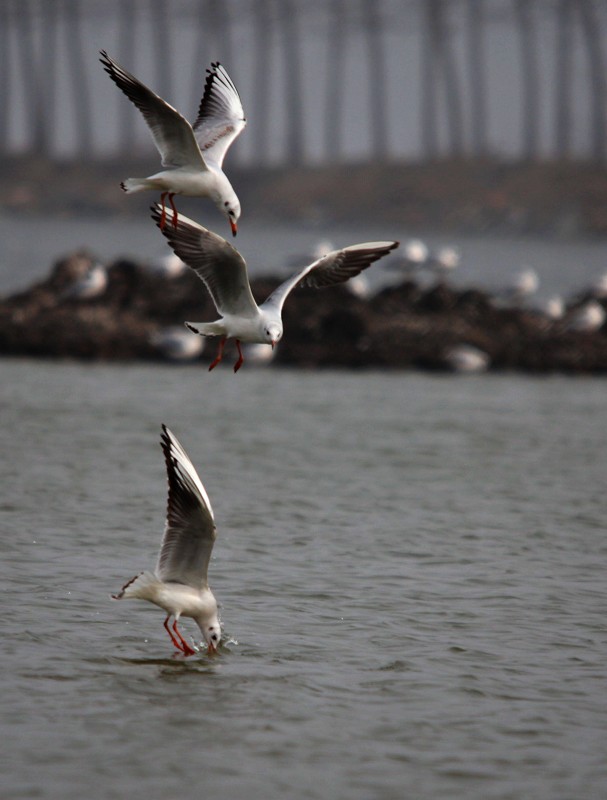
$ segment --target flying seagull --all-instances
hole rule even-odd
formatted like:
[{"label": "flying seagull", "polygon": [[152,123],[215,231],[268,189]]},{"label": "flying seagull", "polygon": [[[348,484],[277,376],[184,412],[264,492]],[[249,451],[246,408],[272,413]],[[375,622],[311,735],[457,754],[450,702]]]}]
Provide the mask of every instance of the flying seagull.
[{"label": "flying seagull", "polygon": [[[194,467],[182,445],[166,426],[162,425],[161,445],[165,459],[169,485],[166,523],[155,572],[143,572],[128,581],[113,598],[117,600],[134,598],[146,600],[159,606],[167,612],[164,624],[174,646],[187,656],[196,652],[185,640],[177,626],[180,616],[192,617],[199,626],[210,653],[216,651],[221,637],[216,600],[208,585],[207,576],[208,566],[216,535],[213,511],[206,491]],[[170,617],[174,618],[173,626],[169,626]]]},{"label": "flying seagull", "polygon": [[173,228],[163,228],[160,206],[152,207],[152,218],[160,228],[174,251],[204,282],[221,317],[213,322],[185,323],[190,330],[203,336],[220,336],[219,352],[208,369],[212,370],[222,359],[225,342],[229,338],[235,338],[239,356],[233,371],[238,371],[244,360],[239,343],[264,343],[274,347],[283,335],[282,308],[289,293],[298,285],[318,288],[345,282],[397,247],[399,243],[395,241],[367,242],[332,251],[300,270],[274,290],[261,306],[257,305],[252,295],[245,261],[239,252],[223,238],[181,215]]},{"label": "flying seagull", "polygon": [[173,211],[173,225],[177,224],[178,214],[173,201],[174,194],[198,197],[209,197],[229,222],[234,236],[237,232],[237,224],[241,211],[239,199],[222,169],[223,160],[230,146],[246,125],[242,104],[236,87],[223,67],[217,61],[208,69],[203,97],[193,126],[176,110],[115,62],[102,50],[100,60],[109,76],[141,112],[150,130],[165,169],[147,178],[128,178],[120,185],[127,194],[151,189],[161,191],[162,217],[162,228],[166,219],[165,201],[167,197]]}]

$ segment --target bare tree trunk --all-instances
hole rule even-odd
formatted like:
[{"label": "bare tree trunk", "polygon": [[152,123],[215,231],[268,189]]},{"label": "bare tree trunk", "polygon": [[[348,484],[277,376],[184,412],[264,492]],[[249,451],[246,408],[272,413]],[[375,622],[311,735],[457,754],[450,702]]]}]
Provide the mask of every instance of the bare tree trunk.
[{"label": "bare tree trunk", "polygon": [[604,162],[606,153],[605,132],[605,109],[606,93],[605,62],[602,49],[602,32],[599,26],[599,17],[596,13],[596,8],[591,0],[578,0],[577,7],[581,16],[582,27],[586,41],[591,83],[591,117],[592,157],[599,162]]},{"label": "bare tree trunk", "polygon": [[468,0],[467,8],[468,52],[468,61],[471,104],[471,136],[472,154],[476,157],[483,157],[487,155],[487,118],[486,85],[485,79],[486,71],[485,51],[484,46],[485,4],[484,0]]},{"label": "bare tree trunk", "polygon": [[22,101],[28,112],[29,119],[28,123],[32,151],[40,155],[46,155],[48,151],[48,133],[44,113],[42,88],[34,41],[33,20],[34,11],[30,0],[22,0],[14,7],[18,36],[18,45],[25,96]]},{"label": "bare tree trunk", "polygon": [[90,155],[93,144],[90,100],[91,94],[89,90],[83,53],[83,39],[81,23],[81,0],[65,0],[66,16],[68,23],[68,33],[66,37],[68,66],[68,71],[72,84],[72,94],[74,101],[77,141],[77,151],[82,154]]},{"label": "bare tree trunk", "polygon": [[[137,40],[136,33],[136,16],[135,3],[129,0],[118,5],[118,43],[119,59],[123,59],[125,54],[129,53],[129,62],[134,65],[136,54],[135,49]],[[128,153],[134,145],[135,135],[135,117],[130,103],[121,103],[119,109],[119,147],[122,153]]]},{"label": "bare tree trunk", "polygon": [[421,73],[421,127],[422,151],[426,159],[432,159],[438,157],[439,149],[437,111],[437,71],[438,47],[436,18],[437,12],[437,0],[420,0],[420,10],[422,22],[421,52],[422,56]]},{"label": "bare tree trunk", "polygon": [[521,49],[522,81],[522,157],[530,161],[536,159],[538,154],[538,124],[540,113],[540,98],[537,57],[537,43],[535,17],[530,0],[514,0],[514,6],[515,16],[519,31]]},{"label": "bare tree trunk", "polygon": [[2,100],[0,103],[0,154],[3,155],[7,153],[9,145],[9,119],[8,110],[12,101],[11,83],[9,77],[9,65],[10,61],[8,29],[7,21],[11,11],[10,4],[10,0],[3,0],[0,4],[0,16],[6,22],[0,25],[0,96]]},{"label": "bare tree trunk", "polygon": [[150,12],[152,24],[152,48],[157,68],[155,80],[155,91],[164,99],[170,100],[173,88],[172,69],[172,50],[170,38],[170,18],[167,0],[150,0]]},{"label": "bare tree trunk", "polygon": [[[211,32],[212,53],[210,54],[211,60],[220,60],[229,72],[233,61],[233,53],[230,32],[230,21],[229,8],[225,0],[208,0],[207,9],[207,26]],[[207,52],[207,59],[209,55]]]},{"label": "bare tree trunk", "polygon": [[449,132],[450,152],[452,156],[461,156],[464,151],[463,123],[461,94],[457,74],[457,66],[452,49],[446,14],[447,4],[442,0],[439,7],[440,12],[437,16],[440,43],[439,52],[441,59],[440,61],[443,73],[448,128]]},{"label": "bare tree trunk", "polygon": [[304,162],[303,113],[302,73],[298,33],[297,3],[292,0],[282,0],[281,7],[282,11],[281,22],[283,30],[284,56],[284,72],[286,80],[285,88],[286,110],[286,156],[289,163],[298,165]]},{"label": "bare tree trunk", "polygon": [[52,132],[56,129],[55,120],[58,57],[57,48],[57,23],[58,11],[56,3],[43,3],[40,7],[42,18],[44,49],[43,68],[41,75],[42,90],[41,95],[41,101],[44,118],[45,131],[44,136],[46,153],[50,156],[52,149]]},{"label": "bare tree trunk", "polygon": [[[206,27],[210,32],[205,49],[205,61],[208,65],[212,61],[219,61],[234,79],[234,68],[235,56],[232,44],[230,10],[228,0],[208,0],[206,16]],[[230,163],[238,163],[241,157],[237,147],[230,150]],[[210,40],[210,49],[208,44]]]},{"label": "bare tree trunk", "polygon": [[571,104],[572,40],[572,0],[559,0],[556,10],[557,16],[557,35],[555,59],[556,74],[555,79],[556,88],[555,107],[555,147],[556,155],[561,158],[569,158],[571,151]]},{"label": "bare tree trunk", "polygon": [[253,26],[255,70],[254,71],[255,81],[253,89],[255,116],[253,127],[255,138],[255,150],[257,162],[261,164],[269,161],[270,129],[270,106],[269,102],[270,94],[271,65],[270,61],[272,30],[272,15],[273,11],[269,0],[257,0]]},{"label": "bare tree trunk", "polygon": [[371,124],[372,151],[376,160],[382,160],[387,157],[388,149],[388,136],[386,90],[386,74],[382,41],[382,16],[380,0],[362,0],[363,24],[366,34],[369,83],[369,104]]},{"label": "bare tree trunk", "polygon": [[345,35],[346,15],[345,0],[330,0],[328,11],[328,51],[326,81],[326,104],[324,118],[324,142],[325,155],[330,161],[339,162],[342,156],[343,95],[345,82],[345,43],[347,39]]},{"label": "bare tree trunk", "polygon": [[[427,58],[432,59],[432,63],[426,66],[428,73],[428,84],[432,75],[431,97],[427,101],[435,106],[438,93],[436,68],[440,68],[444,88],[446,115],[450,154],[455,157],[463,154],[463,123],[461,107],[461,101],[455,61],[450,44],[449,34],[446,22],[446,6],[444,0],[427,0],[426,7],[428,33],[431,46]],[[428,119],[429,123],[436,127],[436,113],[433,109],[432,117]],[[432,134],[434,151],[437,149],[436,144],[437,135],[435,130]],[[428,108],[425,113],[430,113]]]}]

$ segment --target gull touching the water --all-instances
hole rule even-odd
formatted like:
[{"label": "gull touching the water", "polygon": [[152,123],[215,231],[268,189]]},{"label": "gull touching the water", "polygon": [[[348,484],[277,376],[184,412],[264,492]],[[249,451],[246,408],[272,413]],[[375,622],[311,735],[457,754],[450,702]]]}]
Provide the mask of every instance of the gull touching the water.
[{"label": "gull touching the water", "polygon": [[197,197],[209,197],[228,220],[234,237],[237,232],[237,223],[241,212],[240,201],[222,169],[223,160],[230,146],[246,125],[242,104],[236,88],[226,71],[218,62],[212,64],[207,76],[203,97],[193,126],[177,111],[109,57],[105,51],[100,51],[105,70],[116,84],[141,112],[150,130],[165,169],[147,178],[128,178],[120,186],[128,193],[150,190],[161,191],[162,215],[162,228],[166,220],[165,198],[167,197],[173,211],[173,224],[176,225],[178,215],[173,200],[175,194]]},{"label": "gull touching the water", "polygon": [[239,252],[223,238],[181,215],[176,226],[171,228],[161,227],[161,211],[158,206],[152,208],[152,218],[161,229],[174,251],[204,282],[221,317],[213,322],[185,322],[189,329],[203,336],[220,336],[219,353],[208,369],[212,370],[222,359],[225,342],[229,338],[235,339],[239,355],[233,371],[238,371],[244,360],[240,342],[270,344],[273,349],[283,335],[282,308],[289,293],[298,285],[318,288],[345,282],[397,247],[399,243],[395,241],[367,242],[332,251],[300,270],[274,290],[261,306],[257,305],[252,295],[245,261]]},{"label": "gull touching the water", "polygon": [[[142,599],[156,604],[167,612],[164,624],[174,646],[185,655],[192,655],[197,652],[186,642],[176,625],[181,616],[191,617],[198,624],[208,648],[209,654],[217,650],[221,636],[216,600],[208,585],[207,574],[209,562],[216,535],[213,511],[207,493],[188,455],[177,439],[166,426],[162,425],[161,445],[165,458],[169,486],[166,524],[155,572],[142,572],[127,582],[113,599]],[[169,626],[170,617],[174,618],[173,626]]]}]

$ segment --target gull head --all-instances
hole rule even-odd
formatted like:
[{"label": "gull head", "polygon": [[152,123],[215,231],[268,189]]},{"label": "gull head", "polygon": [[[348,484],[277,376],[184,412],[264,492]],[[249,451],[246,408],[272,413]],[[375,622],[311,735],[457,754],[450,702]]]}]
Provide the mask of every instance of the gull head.
[{"label": "gull head", "polygon": [[272,345],[272,349],[276,345],[283,335],[283,330],[282,325],[276,322],[265,324],[263,331],[264,341]]},{"label": "gull head", "polygon": [[240,203],[235,193],[231,191],[227,199],[222,199],[218,206],[221,211],[227,219],[231,228],[233,236],[237,236],[237,223],[241,213],[241,208]]},{"label": "gull head", "polygon": [[215,652],[219,645],[221,638],[221,627],[217,615],[216,615],[209,620],[206,620],[204,624],[198,623],[207,646],[207,651],[209,654]]}]

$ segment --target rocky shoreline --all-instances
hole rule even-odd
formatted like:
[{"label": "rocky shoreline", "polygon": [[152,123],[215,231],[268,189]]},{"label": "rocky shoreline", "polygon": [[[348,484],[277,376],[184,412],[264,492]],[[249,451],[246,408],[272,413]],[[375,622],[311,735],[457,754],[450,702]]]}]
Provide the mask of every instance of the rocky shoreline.
[{"label": "rocky shoreline", "polygon": [[[283,312],[285,336],[273,354],[269,346],[246,354],[244,370],[260,360],[271,365],[310,368],[418,369],[463,372],[513,370],[531,373],[604,374],[607,370],[607,324],[600,320],[591,327],[578,323],[580,310],[592,303],[604,317],[607,299],[581,296],[571,303],[557,319],[518,303],[509,303],[473,288],[456,289],[440,279],[427,285],[404,275],[401,281],[367,297],[353,292],[347,285],[320,290],[298,289],[291,294]],[[192,362],[206,364],[215,356],[215,344],[190,334],[183,327],[184,320],[209,320],[217,317],[205,288],[191,271],[174,264],[154,265],[122,260],[105,267],[96,266],[88,253],[74,253],[56,263],[47,278],[24,291],[0,300],[0,356],[93,360]],[[260,301],[281,282],[279,278],[270,276],[252,281],[253,293]],[[225,365],[230,365],[230,351],[226,348]]]}]

